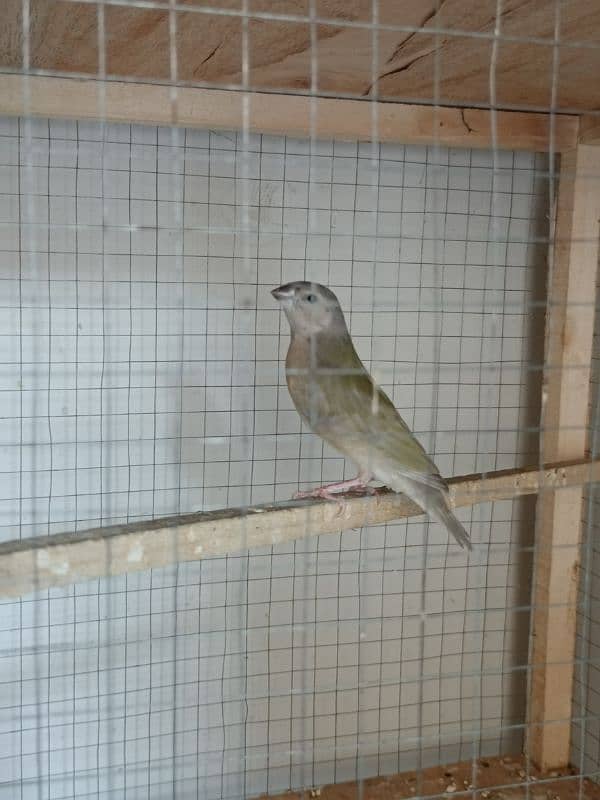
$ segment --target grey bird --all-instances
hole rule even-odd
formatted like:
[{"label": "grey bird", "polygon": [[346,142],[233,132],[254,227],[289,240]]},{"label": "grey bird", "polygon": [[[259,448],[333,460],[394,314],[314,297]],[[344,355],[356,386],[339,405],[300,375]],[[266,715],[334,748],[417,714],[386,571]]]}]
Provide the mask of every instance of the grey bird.
[{"label": "grey bird", "polygon": [[291,340],[286,359],[286,376],[289,392],[299,414],[313,431],[360,467],[356,478],[294,495],[335,500],[335,493],[351,490],[374,491],[368,482],[374,479],[413,500],[433,519],[445,525],[461,547],[471,548],[470,537],[452,511],[447,485],[437,468],[401,417],[388,397],[375,383],[356,352],[337,297],[329,288],[317,283],[296,280],[271,291],[281,304],[291,327]]}]

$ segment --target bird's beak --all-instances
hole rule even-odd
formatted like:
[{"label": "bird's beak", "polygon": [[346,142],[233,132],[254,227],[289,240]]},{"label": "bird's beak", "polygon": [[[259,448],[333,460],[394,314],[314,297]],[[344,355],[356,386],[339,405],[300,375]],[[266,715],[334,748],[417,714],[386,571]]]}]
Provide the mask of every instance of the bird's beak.
[{"label": "bird's beak", "polygon": [[295,291],[293,287],[289,284],[283,285],[271,291],[272,296],[279,301],[290,300],[294,297]]}]

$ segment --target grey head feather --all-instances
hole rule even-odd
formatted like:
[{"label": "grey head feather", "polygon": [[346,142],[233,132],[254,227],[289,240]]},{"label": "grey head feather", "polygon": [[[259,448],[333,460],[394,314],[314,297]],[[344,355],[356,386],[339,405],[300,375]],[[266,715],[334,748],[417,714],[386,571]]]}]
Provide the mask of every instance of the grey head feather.
[{"label": "grey head feather", "polygon": [[349,336],[343,313],[336,295],[327,287],[318,283],[307,281],[295,281],[281,286],[272,290],[272,294],[281,304],[290,324],[292,337],[299,335],[308,339],[324,332],[345,337]]}]

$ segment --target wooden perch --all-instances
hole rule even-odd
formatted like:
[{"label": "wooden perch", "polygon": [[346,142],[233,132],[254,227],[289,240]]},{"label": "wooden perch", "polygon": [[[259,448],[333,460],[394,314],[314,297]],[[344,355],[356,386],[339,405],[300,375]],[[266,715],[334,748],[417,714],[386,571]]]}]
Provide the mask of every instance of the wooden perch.
[{"label": "wooden perch", "polygon": [[[17,597],[31,592],[110,575],[117,575],[292,541],[304,537],[332,533],[419,515],[423,511],[402,495],[384,492],[372,497],[351,497],[343,500],[343,506],[325,501],[295,501],[238,509],[226,509],[93,529],[83,531],[11,541],[0,544],[0,596]],[[583,461],[549,467],[540,471],[534,468],[493,473],[486,477],[468,476],[449,480],[454,506],[466,506],[538,493],[546,488],[551,490],[600,481],[600,460],[591,462]]]}]

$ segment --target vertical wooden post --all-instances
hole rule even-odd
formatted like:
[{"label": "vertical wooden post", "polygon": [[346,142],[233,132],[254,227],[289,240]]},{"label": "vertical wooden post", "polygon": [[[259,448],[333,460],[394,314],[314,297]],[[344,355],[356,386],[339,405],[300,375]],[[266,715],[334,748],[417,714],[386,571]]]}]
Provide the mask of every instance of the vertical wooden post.
[{"label": "vertical wooden post", "polygon": [[[541,423],[541,461],[547,463],[584,457],[586,450],[596,286],[599,256],[600,226],[600,147],[580,145],[573,150],[562,153],[553,246],[553,266],[548,287],[544,374]],[[532,675],[529,713],[528,754],[536,765],[544,770],[565,767],[569,761],[576,625],[577,582],[582,529],[583,487],[540,491],[537,506],[535,583],[533,589],[534,606],[532,622]]]}]

